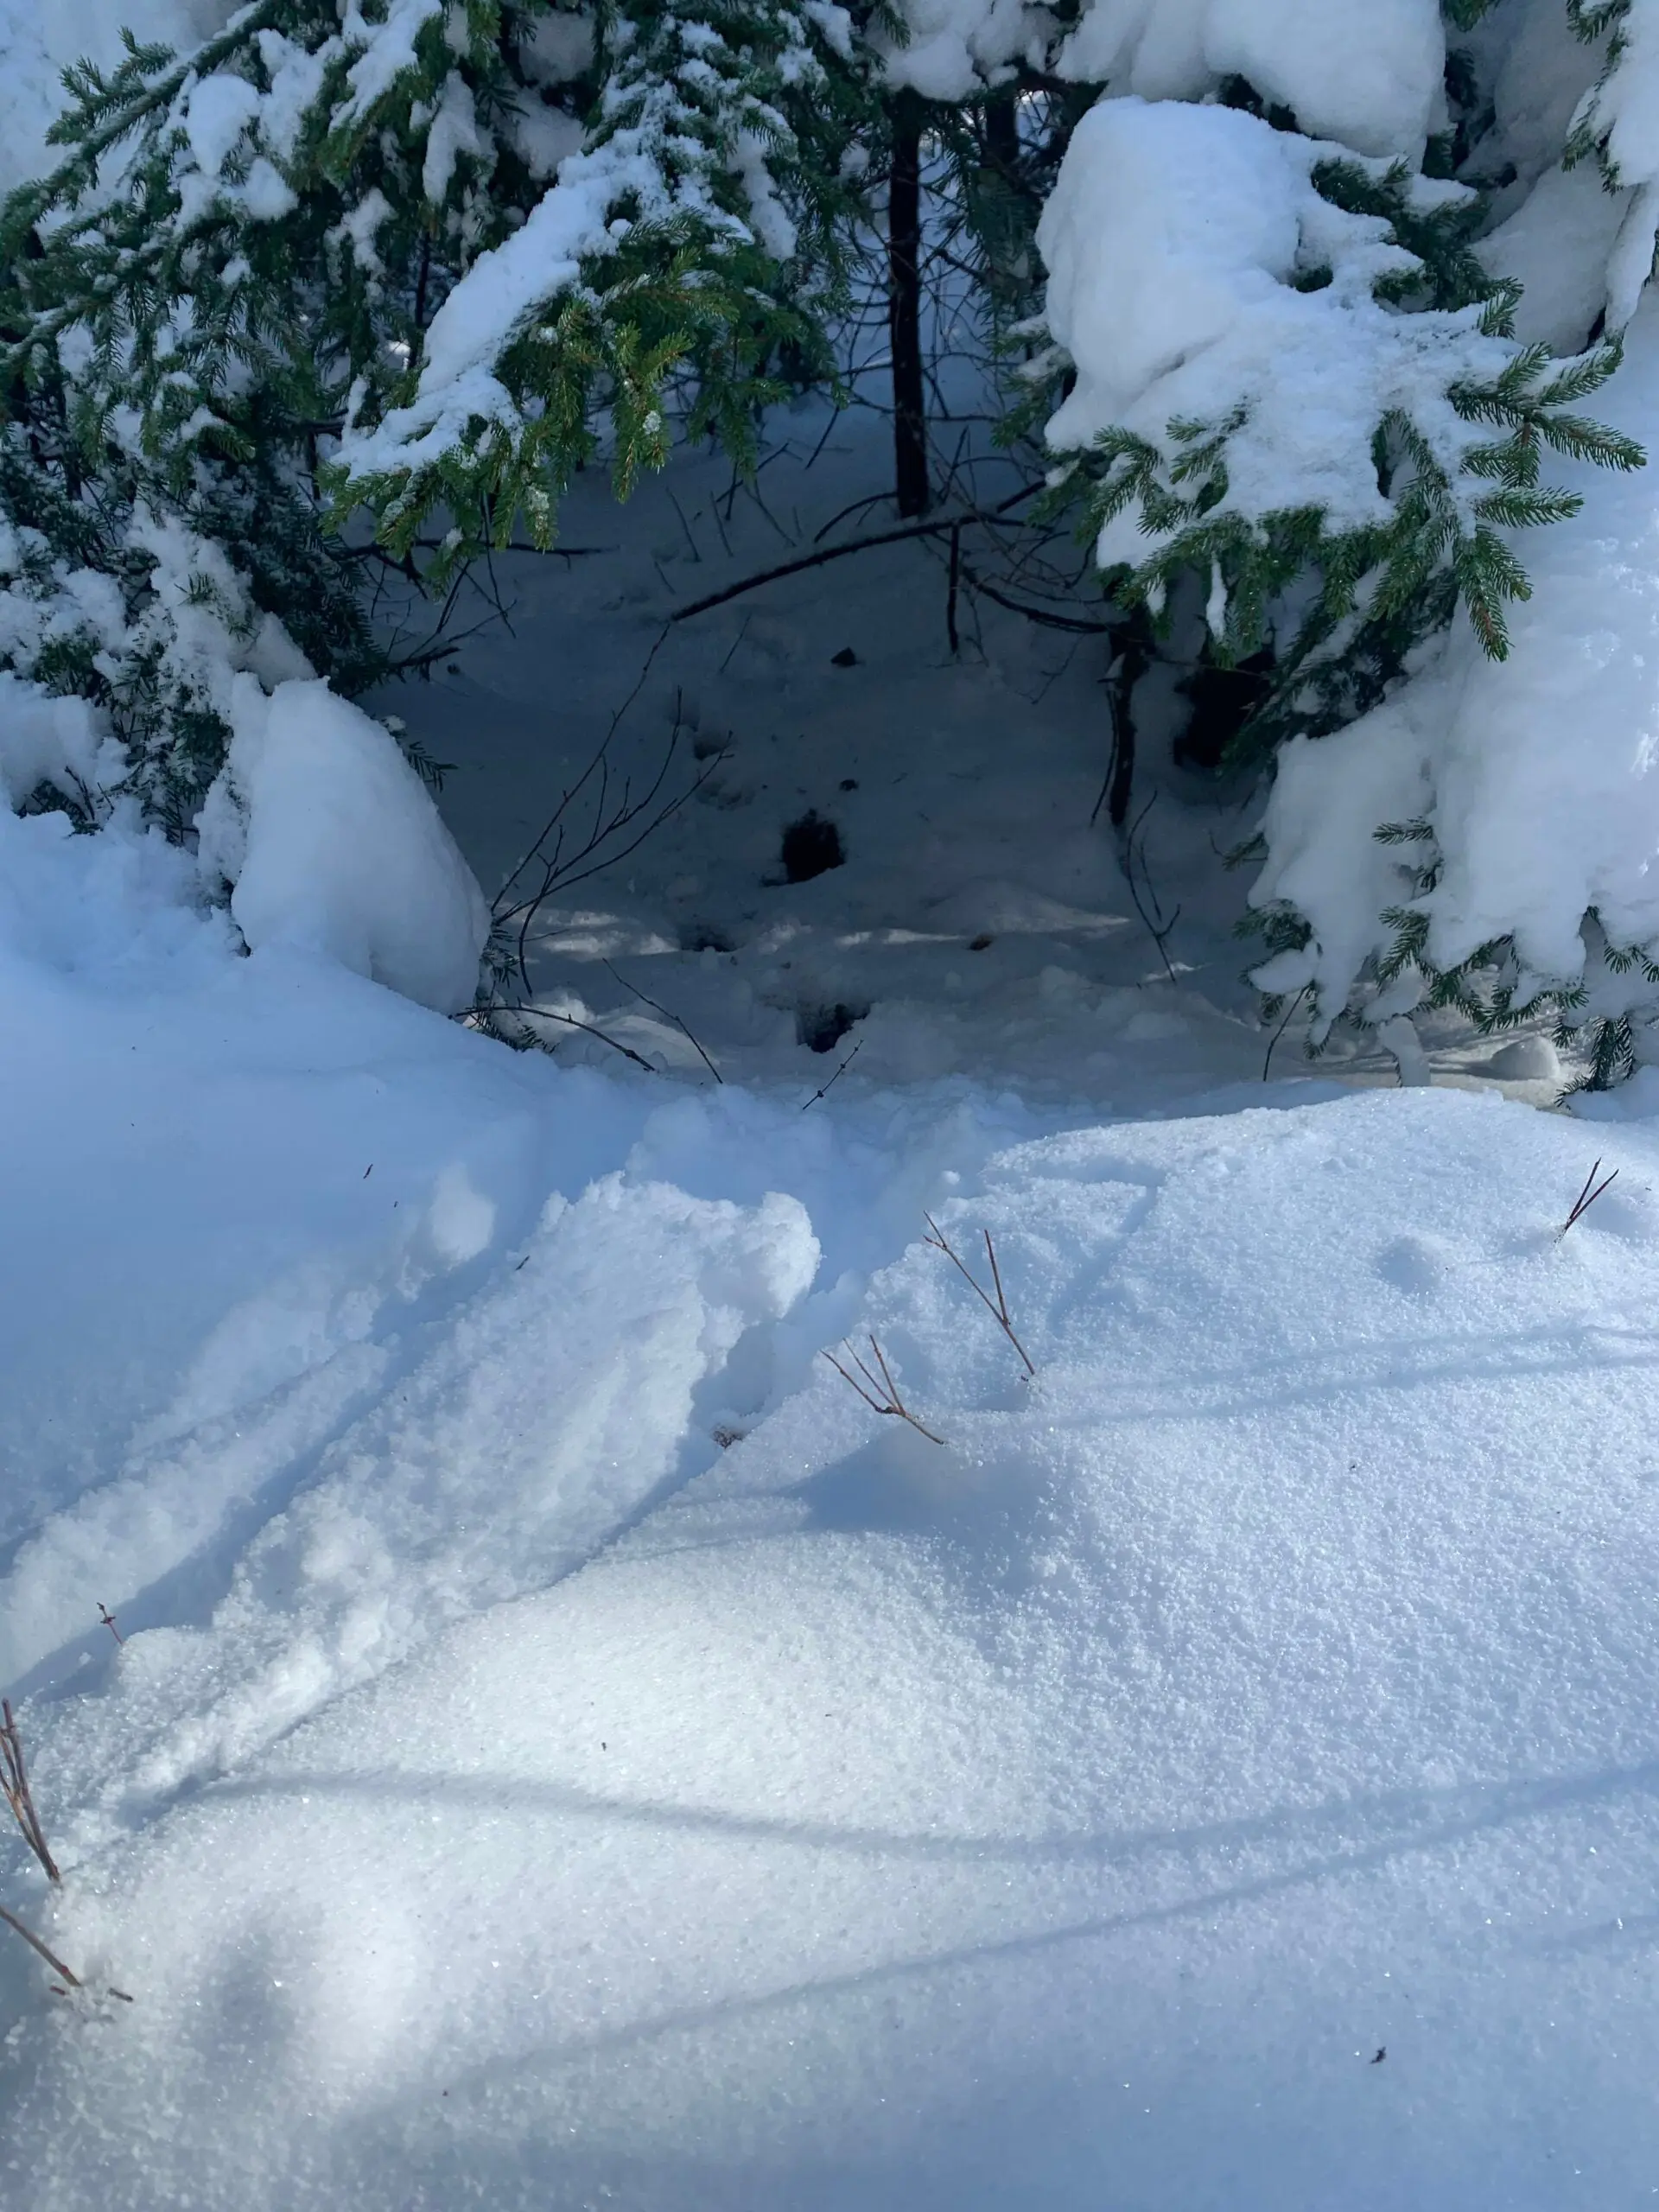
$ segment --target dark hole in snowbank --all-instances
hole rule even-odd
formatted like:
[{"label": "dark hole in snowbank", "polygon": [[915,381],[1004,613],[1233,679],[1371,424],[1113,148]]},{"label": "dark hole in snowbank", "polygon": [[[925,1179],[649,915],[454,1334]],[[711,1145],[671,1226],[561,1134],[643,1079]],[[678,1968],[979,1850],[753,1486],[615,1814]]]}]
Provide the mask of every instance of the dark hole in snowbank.
[{"label": "dark hole in snowbank", "polygon": [[807,881],[843,864],[845,855],[837,825],[819,815],[815,809],[786,826],[782,836],[781,857],[786,882],[795,884]]},{"label": "dark hole in snowbank", "polygon": [[713,950],[719,953],[731,953],[735,948],[728,934],[713,925],[695,921],[683,925],[679,933],[680,950],[690,952]]},{"label": "dark hole in snowbank", "polygon": [[800,1007],[797,1014],[798,1040],[816,1053],[830,1052],[857,1022],[864,1019],[869,1012],[868,1004],[854,1006],[838,1002],[831,1006],[821,1004]]}]

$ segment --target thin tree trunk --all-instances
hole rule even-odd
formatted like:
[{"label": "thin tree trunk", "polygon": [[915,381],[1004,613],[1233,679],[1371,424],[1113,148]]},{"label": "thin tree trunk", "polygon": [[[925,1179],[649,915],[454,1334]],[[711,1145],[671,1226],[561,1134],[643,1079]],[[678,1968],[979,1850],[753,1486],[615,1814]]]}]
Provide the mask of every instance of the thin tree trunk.
[{"label": "thin tree trunk", "polygon": [[1113,828],[1121,832],[1127,823],[1133,791],[1137,734],[1134,715],[1134,694],[1150,662],[1150,626],[1143,609],[1138,609],[1129,620],[1116,664],[1109,678],[1113,737],[1113,748],[1107,784],[1107,813]]},{"label": "thin tree trunk", "polygon": [[1018,184],[1020,149],[1016,96],[1012,90],[997,93],[986,101],[984,111],[984,143],[986,164],[1007,183],[1013,187]]},{"label": "thin tree trunk", "polygon": [[920,179],[921,103],[912,92],[900,92],[893,104],[893,149],[889,192],[889,308],[894,435],[895,488],[899,516],[908,518],[925,515],[931,505],[921,334],[921,207]]}]

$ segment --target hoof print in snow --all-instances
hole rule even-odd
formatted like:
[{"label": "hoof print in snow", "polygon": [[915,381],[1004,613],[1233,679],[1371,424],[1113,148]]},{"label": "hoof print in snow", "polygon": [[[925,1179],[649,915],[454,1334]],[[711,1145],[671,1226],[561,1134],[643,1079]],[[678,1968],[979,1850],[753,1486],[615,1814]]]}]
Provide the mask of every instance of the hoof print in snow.
[{"label": "hoof print in snow", "polygon": [[845,855],[838,827],[813,810],[786,826],[783,833],[780,855],[786,883],[804,883],[844,864]]},{"label": "hoof print in snow", "polygon": [[839,1002],[829,1007],[822,1004],[801,1007],[798,1012],[797,1027],[798,1041],[817,1054],[830,1052],[857,1022],[864,1019],[869,1012],[868,1005],[853,1006]]},{"label": "hoof print in snow", "polygon": [[859,658],[852,647],[847,645],[831,656],[831,664],[840,668],[849,668],[859,664]]},{"label": "hoof print in snow", "polygon": [[969,941],[969,950],[976,952],[989,949],[995,942],[994,937],[988,932],[981,932]]}]

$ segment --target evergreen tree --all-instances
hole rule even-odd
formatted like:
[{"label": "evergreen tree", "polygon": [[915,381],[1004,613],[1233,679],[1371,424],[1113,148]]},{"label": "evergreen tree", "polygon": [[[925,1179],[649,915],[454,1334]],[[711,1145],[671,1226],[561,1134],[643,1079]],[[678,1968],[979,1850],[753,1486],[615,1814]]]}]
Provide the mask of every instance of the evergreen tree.
[{"label": "evergreen tree", "polygon": [[[370,11],[328,0],[257,0],[197,52],[181,59],[130,42],[118,67],[71,72],[60,167],[0,210],[0,494],[16,542],[4,664],[43,683],[82,690],[109,709],[146,797],[181,826],[213,772],[224,737],[223,688],[234,668],[308,660],[348,691],[385,669],[361,613],[361,550],[341,541],[353,512],[365,507],[387,550],[435,581],[522,525],[545,547],[570,473],[604,447],[621,489],[666,456],[671,418],[747,457],[759,411],[782,391],[780,356],[823,370],[850,188],[840,162],[868,102],[869,57],[831,0],[736,0],[683,16],[639,0],[590,16],[532,0],[383,0]],[[76,615],[88,575],[111,579],[123,601],[123,638]],[[447,526],[435,543],[422,538],[435,509]]]}]

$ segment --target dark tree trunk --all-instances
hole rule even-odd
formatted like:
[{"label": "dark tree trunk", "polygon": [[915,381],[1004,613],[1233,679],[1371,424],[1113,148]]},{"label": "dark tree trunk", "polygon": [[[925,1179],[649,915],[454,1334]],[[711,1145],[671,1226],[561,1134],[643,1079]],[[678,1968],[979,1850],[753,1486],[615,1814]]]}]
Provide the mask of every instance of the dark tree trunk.
[{"label": "dark tree trunk", "polygon": [[1121,832],[1127,823],[1133,791],[1137,735],[1134,715],[1134,694],[1150,662],[1150,623],[1141,608],[1130,618],[1115,667],[1108,678],[1113,734],[1113,747],[1107,783],[1107,813],[1113,828]]},{"label": "dark tree trunk", "polygon": [[987,101],[984,111],[984,145],[986,165],[1011,187],[1018,184],[1020,151],[1016,96],[1012,90],[997,93]]},{"label": "dark tree trunk", "polygon": [[914,94],[904,91],[893,103],[893,148],[889,193],[889,312],[894,429],[895,488],[899,515],[906,518],[924,516],[931,505],[921,334],[921,203],[920,183],[921,104]]}]

